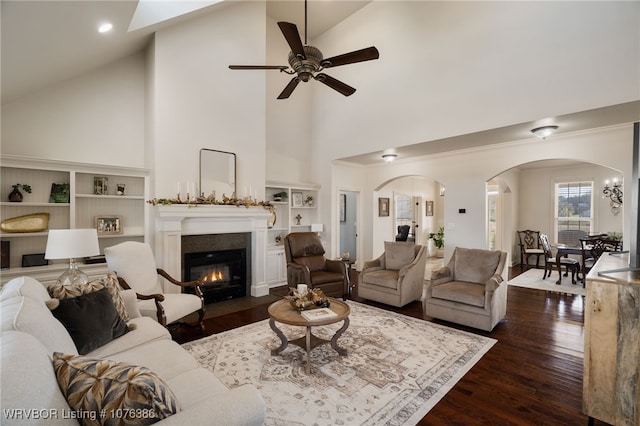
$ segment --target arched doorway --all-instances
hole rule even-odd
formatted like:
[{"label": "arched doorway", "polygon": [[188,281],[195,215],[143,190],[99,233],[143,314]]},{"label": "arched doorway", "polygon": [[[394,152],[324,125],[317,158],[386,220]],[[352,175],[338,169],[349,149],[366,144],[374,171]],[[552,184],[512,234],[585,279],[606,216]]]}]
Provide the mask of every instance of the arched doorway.
[{"label": "arched doorway", "polygon": [[[521,164],[499,174],[487,182],[488,206],[490,188],[497,184],[501,201],[502,223],[497,224],[498,231],[503,233],[502,239],[504,245],[503,250],[511,246],[511,253],[519,253],[518,241],[516,237],[516,231],[527,229],[537,230],[548,235],[553,244],[564,243],[561,231],[571,229],[583,229],[588,233],[623,233],[623,212],[611,208],[610,200],[602,197],[602,191],[605,181],[617,178],[621,181],[624,177],[620,171],[593,163],[564,159],[550,159]],[[487,229],[492,228],[491,218],[488,213]],[[512,255],[512,264],[519,260],[519,256]]]}]

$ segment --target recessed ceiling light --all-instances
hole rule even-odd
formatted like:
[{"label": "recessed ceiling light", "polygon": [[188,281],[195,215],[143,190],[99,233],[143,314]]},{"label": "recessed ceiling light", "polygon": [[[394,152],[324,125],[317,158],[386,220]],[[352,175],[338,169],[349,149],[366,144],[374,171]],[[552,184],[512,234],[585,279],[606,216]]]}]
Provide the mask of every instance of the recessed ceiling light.
[{"label": "recessed ceiling light", "polygon": [[107,22],[102,24],[98,27],[98,31],[101,33],[106,33],[112,30],[113,26],[111,23]]}]

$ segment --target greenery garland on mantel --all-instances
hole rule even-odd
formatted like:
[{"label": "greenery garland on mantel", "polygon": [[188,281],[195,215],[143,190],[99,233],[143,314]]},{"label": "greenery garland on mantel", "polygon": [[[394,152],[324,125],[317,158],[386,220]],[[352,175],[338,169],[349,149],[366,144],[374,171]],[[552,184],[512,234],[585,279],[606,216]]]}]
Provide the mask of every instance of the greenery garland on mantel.
[{"label": "greenery garland on mantel", "polygon": [[192,198],[188,200],[182,200],[179,193],[177,198],[154,198],[147,201],[150,204],[155,205],[185,205],[188,207],[196,207],[200,205],[216,205],[235,206],[239,207],[243,206],[247,208],[260,206],[272,212],[275,210],[275,206],[268,201],[259,201],[249,196],[243,198],[229,197],[223,194],[223,198],[221,201],[216,199],[214,192],[211,196],[205,197],[203,193],[201,196]]}]

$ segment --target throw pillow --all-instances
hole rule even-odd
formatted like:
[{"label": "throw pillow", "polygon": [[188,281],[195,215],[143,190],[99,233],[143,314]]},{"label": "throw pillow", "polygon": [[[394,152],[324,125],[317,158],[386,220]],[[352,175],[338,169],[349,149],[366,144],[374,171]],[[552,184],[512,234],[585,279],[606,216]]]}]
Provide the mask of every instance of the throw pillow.
[{"label": "throw pillow", "polygon": [[79,419],[83,425],[149,425],[179,412],[177,399],[165,382],[156,374],[144,367],[126,363],[58,353],[53,354],[53,366],[59,386],[71,409],[85,415]]},{"label": "throw pillow", "polygon": [[415,246],[413,243],[401,242],[385,242],[385,269],[399,270],[411,263],[415,257]]},{"label": "throw pillow", "polygon": [[75,297],[102,289],[107,288],[113,300],[113,302],[123,321],[128,322],[130,319],[125,306],[117,276],[115,273],[110,273],[98,280],[95,280],[79,286],[65,286],[57,283],[49,286],[48,291],[52,298],[63,299]]},{"label": "throw pillow", "polygon": [[59,320],[67,330],[80,354],[85,354],[127,333],[127,326],[121,318],[113,305],[108,289],[104,288],[95,292],[71,298],[60,300],[58,307],[52,310],[53,316]]}]

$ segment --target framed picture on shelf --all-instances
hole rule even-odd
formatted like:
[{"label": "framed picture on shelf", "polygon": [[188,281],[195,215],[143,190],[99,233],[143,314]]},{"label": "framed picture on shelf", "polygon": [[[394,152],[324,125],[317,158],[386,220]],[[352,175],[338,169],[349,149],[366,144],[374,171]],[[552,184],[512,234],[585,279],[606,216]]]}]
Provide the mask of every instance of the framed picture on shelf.
[{"label": "framed picture on shelf", "polygon": [[390,199],[388,198],[379,198],[378,201],[378,213],[379,217],[384,217],[389,216],[389,207]]},{"label": "framed picture on shelf", "polygon": [[70,203],[70,184],[66,183],[51,183],[51,189],[49,203]]},{"label": "framed picture on shelf", "polygon": [[340,194],[339,205],[340,218],[340,222],[346,222],[346,194]]},{"label": "framed picture on shelf", "polygon": [[303,207],[303,193],[301,192],[292,192],[292,207]]},{"label": "framed picture on shelf", "polygon": [[426,211],[426,216],[433,216],[434,202],[432,201],[426,201],[426,208],[425,213]]},{"label": "framed picture on shelf", "polygon": [[95,220],[97,232],[100,235],[105,235],[122,234],[122,220],[121,216],[96,216]]},{"label": "framed picture on shelf", "polygon": [[107,189],[108,178],[106,177],[96,177],[98,176],[94,177],[94,195],[107,195]]}]

